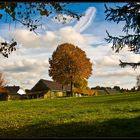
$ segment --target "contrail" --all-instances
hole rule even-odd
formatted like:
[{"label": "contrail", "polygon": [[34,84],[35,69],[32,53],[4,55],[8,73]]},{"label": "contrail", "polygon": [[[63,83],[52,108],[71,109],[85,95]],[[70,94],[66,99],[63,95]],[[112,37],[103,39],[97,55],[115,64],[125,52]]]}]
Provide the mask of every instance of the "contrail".
[{"label": "contrail", "polygon": [[95,7],[92,7],[88,8],[84,16],[82,17],[81,18],[74,27],[75,30],[79,32],[85,31],[84,30],[88,27],[89,27],[92,21],[95,16],[96,11]]}]

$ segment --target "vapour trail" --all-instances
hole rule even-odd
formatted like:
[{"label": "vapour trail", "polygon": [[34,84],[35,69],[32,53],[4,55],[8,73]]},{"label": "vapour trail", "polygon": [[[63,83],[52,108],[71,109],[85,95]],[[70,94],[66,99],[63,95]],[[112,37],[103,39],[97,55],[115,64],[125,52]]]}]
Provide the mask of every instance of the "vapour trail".
[{"label": "vapour trail", "polygon": [[87,9],[84,16],[80,18],[80,19],[74,27],[74,29],[78,32],[82,32],[86,29],[91,25],[93,19],[94,19],[96,11],[96,8],[95,7],[91,7]]}]

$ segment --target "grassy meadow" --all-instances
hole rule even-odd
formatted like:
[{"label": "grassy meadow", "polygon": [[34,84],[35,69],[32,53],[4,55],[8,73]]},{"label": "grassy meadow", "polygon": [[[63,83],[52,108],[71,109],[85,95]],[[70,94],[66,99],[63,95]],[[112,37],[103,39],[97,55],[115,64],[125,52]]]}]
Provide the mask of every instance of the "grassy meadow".
[{"label": "grassy meadow", "polygon": [[43,99],[24,100],[14,101],[0,101],[0,138],[4,137],[8,138],[17,137],[23,138],[30,137],[139,137],[140,135],[140,92],[135,93],[124,94],[112,95],[101,96],[83,97],[69,97],[65,98]]}]

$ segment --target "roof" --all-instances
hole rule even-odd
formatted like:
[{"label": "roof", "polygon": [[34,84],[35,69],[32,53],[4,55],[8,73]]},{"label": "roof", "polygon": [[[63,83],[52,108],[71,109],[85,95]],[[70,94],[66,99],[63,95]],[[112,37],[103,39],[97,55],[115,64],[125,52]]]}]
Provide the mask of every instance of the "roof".
[{"label": "roof", "polygon": [[70,90],[70,85],[66,85],[62,86],[63,85],[54,81],[44,80],[45,79],[40,79],[37,83],[31,90],[34,91],[49,90],[47,89],[51,90],[62,91],[62,89],[66,91]]},{"label": "roof", "polygon": [[8,93],[9,94],[13,94],[11,95],[15,94],[19,94],[17,93],[20,88],[19,86],[6,86],[5,88]]}]

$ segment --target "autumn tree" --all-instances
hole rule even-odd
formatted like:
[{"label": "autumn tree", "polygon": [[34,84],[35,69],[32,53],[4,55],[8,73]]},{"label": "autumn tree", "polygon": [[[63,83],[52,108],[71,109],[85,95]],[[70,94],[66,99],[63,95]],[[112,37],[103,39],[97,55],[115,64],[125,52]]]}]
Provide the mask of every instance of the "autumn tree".
[{"label": "autumn tree", "polygon": [[60,83],[64,85],[66,84],[70,84],[71,86],[71,95],[73,95],[72,91],[72,87],[73,83],[80,83],[81,80],[88,79],[92,73],[92,63],[91,63],[89,58],[87,58],[86,53],[78,47],[72,44],[68,43],[63,43],[65,44],[58,45],[57,49],[54,51],[51,58],[49,58],[49,65],[50,63],[49,72],[49,76],[51,76],[53,80]]},{"label": "autumn tree", "polygon": [[[111,21],[113,21],[117,23],[124,22],[125,24],[122,31],[126,34],[125,35],[121,35],[118,37],[113,36],[108,33],[108,31],[107,30],[108,38],[106,38],[106,40],[108,43],[113,42],[112,48],[117,52],[118,52],[124,48],[124,47],[128,46],[129,50],[130,51],[140,54],[140,3],[138,2],[130,2],[126,4],[125,4],[122,6],[118,6],[114,8],[108,8],[106,4],[105,6],[106,20]],[[136,66],[140,66],[140,61],[136,62],[137,63],[131,62],[123,62],[121,59],[120,61],[120,66],[123,67],[127,66],[128,65],[132,66],[134,69],[138,67]]]},{"label": "autumn tree", "polygon": [[82,79],[78,79],[78,81],[75,81],[74,86],[74,87],[79,88],[80,88],[84,89],[88,87],[88,83],[87,79],[80,78]]},{"label": "autumn tree", "polygon": [[[81,15],[65,7],[69,4],[67,3],[63,3],[51,1],[49,2],[18,2],[14,1],[16,2],[0,2],[0,21],[4,22],[9,23],[9,27],[11,23],[15,23],[15,28],[17,23],[18,23],[22,25],[37,34],[36,29],[41,28],[42,26],[42,17],[46,17],[47,18],[51,16],[52,15],[56,15],[55,18],[55,19],[59,18],[56,16],[59,14],[64,14],[69,15],[73,18],[79,19],[81,16]],[[8,56],[11,52],[16,50],[15,47],[17,44],[17,42],[16,41],[12,42],[7,42],[6,40],[5,42],[1,42],[0,51],[0,52],[4,57],[8,57]],[[65,21],[67,20],[64,16],[63,19]],[[14,43],[14,47],[13,45],[12,43]],[[64,21],[63,23],[65,23]]]},{"label": "autumn tree", "polygon": [[82,93],[82,91],[84,91],[90,87],[88,87],[88,83],[87,79],[81,79],[83,78],[79,79],[77,80],[79,81],[75,81],[73,84],[73,92],[76,93]]}]

